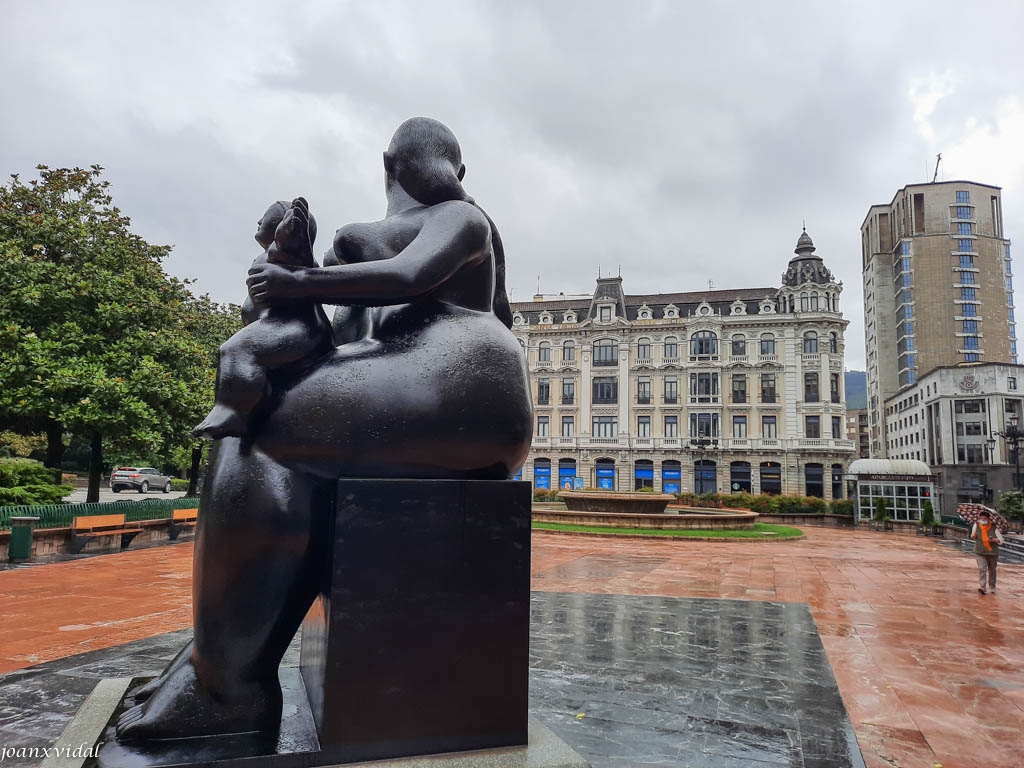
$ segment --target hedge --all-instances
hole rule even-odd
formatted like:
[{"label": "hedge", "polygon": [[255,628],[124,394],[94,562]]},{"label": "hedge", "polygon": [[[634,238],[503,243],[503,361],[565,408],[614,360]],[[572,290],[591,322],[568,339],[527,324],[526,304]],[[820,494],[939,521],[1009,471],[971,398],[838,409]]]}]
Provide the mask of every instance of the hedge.
[{"label": "hedge", "polygon": [[0,508],[45,504],[57,504],[69,493],[69,488],[60,483],[58,470],[45,467],[39,462],[33,460],[17,458],[19,459],[0,459]]},{"label": "hedge", "polygon": [[762,514],[838,514],[851,515],[853,511],[852,502],[846,499],[829,502],[823,499],[815,497],[738,493],[732,494],[710,493],[706,494],[680,493],[675,496],[681,505],[691,507],[717,508],[722,507],[750,510]]}]

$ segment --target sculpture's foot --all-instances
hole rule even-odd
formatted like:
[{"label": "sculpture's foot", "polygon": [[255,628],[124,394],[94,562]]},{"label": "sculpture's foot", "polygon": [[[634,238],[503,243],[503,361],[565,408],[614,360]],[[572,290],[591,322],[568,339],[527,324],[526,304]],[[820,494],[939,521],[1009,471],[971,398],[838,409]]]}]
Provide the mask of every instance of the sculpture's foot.
[{"label": "sculpture's foot", "polygon": [[279,727],[282,707],[281,692],[276,680],[264,685],[254,683],[233,692],[230,700],[214,696],[200,684],[190,660],[167,674],[166,678],[145,702],[126,711],[119,719],[116,729],[118,741],[127,743],[202,736],[255,732],[276,732]]},{"label": "sculpture's foot", "polygon": [[215,440],[230,436],[243,437],[247,432],[247,419],[236,410],[226,405],[216,404],[204,421],[192,430],[192,436],[198,438],[203,437]]},{"label": "sculpture's foot", "polygon": [[176,655],[162,672],[156,677],[144,684],[127,691],[126,698],[132,699],[137,703],[142,703],[157,691],[171,673],[190,659],[194,644],[190,640]]}]

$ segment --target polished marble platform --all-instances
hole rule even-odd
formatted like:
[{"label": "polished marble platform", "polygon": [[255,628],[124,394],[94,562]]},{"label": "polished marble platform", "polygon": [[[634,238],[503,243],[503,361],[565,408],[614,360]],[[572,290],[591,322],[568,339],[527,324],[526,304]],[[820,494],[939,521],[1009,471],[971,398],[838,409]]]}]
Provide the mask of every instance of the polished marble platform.
[{"label": "polished marble platform", "polygon": [[[598,768],[622,768],[646,765],[769,768],[857,768],[864,764],[816,628],[805,604],[754,601],[552,593],[534,593],[531,602],[530,713]],[[54,743],[99,679],[156,673],[187,639],[188,632],[173,632],[99,651],[66,658],[0,676],[0,747],[47,747]],[[38,759],[6,758],[3,766],[38,765]],[[297,642],[283,663],[290,668],[298,664]]]}]

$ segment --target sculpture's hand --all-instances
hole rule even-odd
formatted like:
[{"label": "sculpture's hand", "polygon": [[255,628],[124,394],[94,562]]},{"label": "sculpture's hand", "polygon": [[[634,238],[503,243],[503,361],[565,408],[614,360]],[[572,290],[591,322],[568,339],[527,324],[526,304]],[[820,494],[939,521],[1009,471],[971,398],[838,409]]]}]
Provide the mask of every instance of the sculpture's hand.
[{"label": "sculpture's hand", "polygon": [[301,270],[293,270],[282,266],[267,263],[255,265],[249,270],[249,276],[246,281],[250,297],[258,304],[264,305],[272,303],[278,299],[294,299],[303,297]]}]

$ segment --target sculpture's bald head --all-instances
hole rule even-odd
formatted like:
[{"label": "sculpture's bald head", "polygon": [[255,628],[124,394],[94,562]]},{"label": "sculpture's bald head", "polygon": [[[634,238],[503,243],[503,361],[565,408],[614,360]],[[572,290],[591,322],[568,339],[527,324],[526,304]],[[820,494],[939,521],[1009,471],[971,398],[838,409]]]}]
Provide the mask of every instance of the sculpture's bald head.
[{"label": "sculpture's bald head", "polygon": [[396,131],[384,156],[385,167],[389,177],[397,181],[408,194],[425,205],[431,205],[450,200],[471,200],[462,188],[461,181],[465,173],[458,142],[453,133],[442,123],[431,118],[417,117],[404,121]]}]

